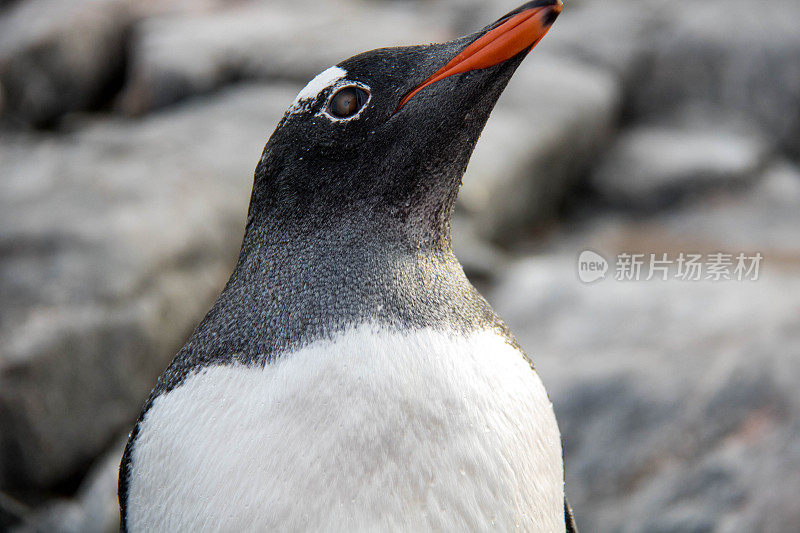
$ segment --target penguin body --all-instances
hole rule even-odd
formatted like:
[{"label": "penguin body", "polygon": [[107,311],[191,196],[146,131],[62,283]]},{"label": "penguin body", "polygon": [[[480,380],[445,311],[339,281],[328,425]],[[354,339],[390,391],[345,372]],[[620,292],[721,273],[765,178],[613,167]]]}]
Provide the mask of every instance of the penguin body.
[{"label": "penguin body", "polygon": [[[133,452],[128,517],[130,530],[341,531],[476,531],[495,530],[564,531],[563,476],[558,428],[544,387],[518,351],[492,330],[466,335],[432,329],[402,330],[365,323],[325,340],[317,341],[267,366],[223,365],[208,367],[188,378],[182,386],[156,400],[141,427],[141,435]],[[162,488],[156,497],[152,487]]]},{"label": "penguin body", "polygon": [[551,404],[536,372],[503,322],[468,281],[450,246],[450,219],[463,172],[493,106],[519,63],[544,34],[562,7],[559,0],[535,0],[474,34],[443,44],[377,50],[356,56],[319,74],[298,96],[269,140],[257,168],[239,263],[219,298],[157,383],[130,437],[121,465],[119,491],[123,531],[257,530],[352,531],[395,530],[485,530],[572,531],[571,518],[565,512],[560,437]]}]

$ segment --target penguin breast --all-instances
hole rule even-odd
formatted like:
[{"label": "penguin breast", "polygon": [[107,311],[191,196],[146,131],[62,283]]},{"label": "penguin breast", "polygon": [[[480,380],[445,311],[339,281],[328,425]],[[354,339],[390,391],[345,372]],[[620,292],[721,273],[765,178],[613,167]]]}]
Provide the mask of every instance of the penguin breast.
[{"label": "penguin breast", "polygon": [[371,530],[497,530],[564,531],[563,471],[559,430],[544,387],[521,353],[495,332],[453,333],[424,329],[404,332],[368,323],[285,354],[266,366],[225,365],[202,368],[188,377],[180,386],[156,398],[143,419],[132,447],[127,507],[129,531],[236,530],[366,531]]}]

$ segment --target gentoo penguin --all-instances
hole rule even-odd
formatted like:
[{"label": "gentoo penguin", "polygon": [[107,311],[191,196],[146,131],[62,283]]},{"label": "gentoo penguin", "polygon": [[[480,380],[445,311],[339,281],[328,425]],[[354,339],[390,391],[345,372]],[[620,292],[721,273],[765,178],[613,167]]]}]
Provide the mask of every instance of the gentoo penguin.
[{"label": "gentoo penguin", "polygon": [[220,297],[156,384],[129,439],[120,470],[119,493],[123,531],[509,531],[565,532],[575,530],[565,499],[560,435],[551,403],[536,372],[511,333],[467,279],[450,246],[450,220],[462,176],[485,123],[515,69],[549,29],[563,7],[560,0],[533,0],[474,34],[441,44],[376,50],[358,55],[322,72],[302,90],[267,143],[257,167],[240,258]]}]

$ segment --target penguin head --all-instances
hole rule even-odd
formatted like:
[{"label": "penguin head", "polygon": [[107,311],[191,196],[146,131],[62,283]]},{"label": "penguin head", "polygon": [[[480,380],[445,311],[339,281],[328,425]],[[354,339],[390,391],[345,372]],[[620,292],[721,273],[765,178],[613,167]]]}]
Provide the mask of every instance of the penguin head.
[{"label": "penguin head", "polygon": [[477,32],[446,43],[372,50],[346,60],[316,76],[298,95],[266,145],[256,172],[247,228],[265,220],[307,232],[322,233],[331,228],[348,228],[362,232],[372,227],[421,244],[449,241],[449,221],[461,180],[473,150],[495,104],[519,64],[547,32],[562,9],[561,0],[532,0]]}]

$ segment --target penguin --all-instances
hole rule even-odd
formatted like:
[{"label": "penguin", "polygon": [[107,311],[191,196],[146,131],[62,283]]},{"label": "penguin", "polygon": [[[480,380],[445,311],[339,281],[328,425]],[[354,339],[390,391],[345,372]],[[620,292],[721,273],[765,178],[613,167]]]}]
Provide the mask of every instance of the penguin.
[{"label": "penguin", "polygon": [[157,382],[130,435],[120,466],[119,493],[122,531],[504,531],[568,532],[576,530],[565,498],[561,438],[551,402],[532,364],[511,332],[466,277],[451,248],[450,223],[463,174],[492,109],[517,67],[548,31],[562,9],[561,0],[532,0],[477,32],[446,43],[381,49],[356,55],[319,74],[298,95],[267,142],[256,168],[240,258],[218,299]]}]

